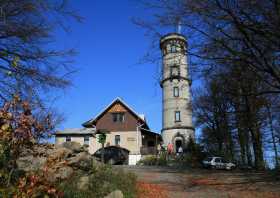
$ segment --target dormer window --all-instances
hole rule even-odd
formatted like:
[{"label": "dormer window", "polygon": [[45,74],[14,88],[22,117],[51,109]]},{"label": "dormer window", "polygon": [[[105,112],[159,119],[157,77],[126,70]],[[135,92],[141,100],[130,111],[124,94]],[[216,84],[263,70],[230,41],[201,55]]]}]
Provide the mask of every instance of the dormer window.
[{"label": "dormer window", "polygon": [[124,122],[124,113],[112,113],[112,116],[113,122],[122,122],[120,123]]}]

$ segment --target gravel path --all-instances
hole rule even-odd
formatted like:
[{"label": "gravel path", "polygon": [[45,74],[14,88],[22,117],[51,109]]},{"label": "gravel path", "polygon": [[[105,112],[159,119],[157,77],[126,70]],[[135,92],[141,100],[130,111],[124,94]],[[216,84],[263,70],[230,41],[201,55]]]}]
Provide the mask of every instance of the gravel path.
[{"label": "gravel path", "polygon": [[222,171],[199,169],[189,169],[185,170],[173,168],[161,167],[130,166],[121,166],[126,170],[134,173],[138,176],[138,181],[159,185],[166,190],[169,197],[172,198],[190,198],[195,197],[204,198],[218,198],[229,197],[236,198],[249,197],[272,198],[280,198],[280,180],[279,176],[273,176],[263,173],[249,173],[234,171]]}]

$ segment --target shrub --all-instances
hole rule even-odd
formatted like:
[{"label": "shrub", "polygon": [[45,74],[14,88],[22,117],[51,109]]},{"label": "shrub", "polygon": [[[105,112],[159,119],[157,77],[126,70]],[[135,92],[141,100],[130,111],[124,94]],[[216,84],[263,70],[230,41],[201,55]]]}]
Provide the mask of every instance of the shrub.
[{"label": "shrub", "polygon": [[137,164],[140,165],[145,165],[150,166],[157,165],[157,161],[158,161],[157,157],[153,155],[148,155],[150,156],[146,156],[140,160],[139,160]]},{"label": "shrub", "polygon": [[134,198],[136,195],[136,177],[134,174],[125,172],[121,169],[112,168],[112,166],[105,165],[101,165],[93,168],[93,173],[89,177],[89,184],[88,189],[84,190],[79,190],[77,187],[77,182],[79,182],[79,175],[69,181],[63,183],[60,188],[64,193],[64,198],[96,198],[103,197],[107,195],[111,192],[115,190],[121,190],[123,193],[125,198]]},{"label": "shrub", "polygon": [[193,167],[197,167],[201,166],[201,164],[202,160],[206,157],[204,153],[203,154],[202,149],[199,144],[196,144],[192,138],[191,138],[189,142],[188,143],[187,147],[186,152],[183,158],[183,164],[189,166]]},{"label": "shrub", "polygon": [[163,166],[167,165],[167,154],[166,152],[162,152],[159,157],[154,155],[151,155],[147,156],[140,160],[137,164],[140,165],[155,166],[153,165]]},{"label": "shrub", "polygon": [[[31,197],[35,194],[42,193],[41,195],[46,195],[54,192],[56,190],[53,188],[39,177],[32,177],[30,178],[20,171],[17,168],[16,162],[23,147],[32,147],[38,138],[45,134],[49,133],[53,128],[49,115],[40,120],[33,115],[28,102],[21,100],[18,96],[14,96],[13,100],[4,104],[4,105],[0,110],[0,197]],[[36,187],[40,185],[40,189]],[[48,191],[51,189],[52,192]]]}]

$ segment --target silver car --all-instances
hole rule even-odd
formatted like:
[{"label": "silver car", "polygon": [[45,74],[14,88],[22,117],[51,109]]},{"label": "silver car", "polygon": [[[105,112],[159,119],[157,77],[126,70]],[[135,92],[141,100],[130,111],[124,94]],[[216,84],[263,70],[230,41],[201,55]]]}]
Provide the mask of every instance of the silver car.
[{"label": "silver car", "polygon": [[203,162],[202,163],[205,168],[222,169],[231,170],[235,168],[236,166],[235,164],[230,162],[226,162],[222,157],[208,157],[207,159],[203,160]]}]

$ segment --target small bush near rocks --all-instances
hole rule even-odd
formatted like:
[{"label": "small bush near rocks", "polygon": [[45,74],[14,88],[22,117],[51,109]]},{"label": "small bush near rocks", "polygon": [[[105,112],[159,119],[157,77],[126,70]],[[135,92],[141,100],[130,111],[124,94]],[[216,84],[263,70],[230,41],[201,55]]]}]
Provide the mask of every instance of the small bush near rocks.
[{"label": "small bush near rocks", "polygon": [[140,160],[139,160],[137,164],[139,165],[143,165],[152,166],[157,164],[157,157],[153,155],[149,156],[146,156],[144,157]]},{"label": "small bush near rocks", "polygon": [[83,189],[79,188],[78,184],[80,180],[79,176],[76,177],[62,184],[60,188],[64,193],[64,198],[102,198],[104,197],[113,191],[118,190],[122,191],[125,198],[132,198],[136,197],[136,177],[134,174],[125,172],[121,169],[112,168],[112,166],[102,165],[97,167],[93,167],[93,173],[88,176],[88,185]]},{"label": "small bush near rocks", "polygon": [[159,166],[163,166],[167,165],[167,156],[166,152],[162,152],[164,153],[161,153],[159,157],[154,155],[147,156],[140,160],[137,164],[140,165],[153,166],[157,165]]}]

